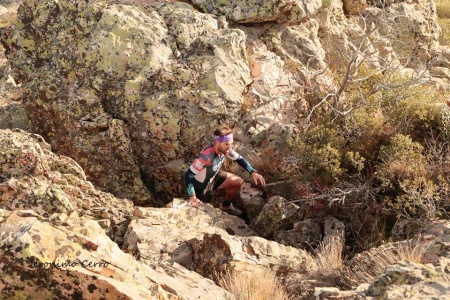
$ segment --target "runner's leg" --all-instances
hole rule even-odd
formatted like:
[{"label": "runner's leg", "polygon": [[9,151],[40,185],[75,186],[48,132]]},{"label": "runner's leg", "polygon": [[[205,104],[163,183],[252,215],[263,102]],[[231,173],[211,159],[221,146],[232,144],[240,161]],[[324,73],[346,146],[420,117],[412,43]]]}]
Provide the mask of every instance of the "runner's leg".
[{"label": "runner's leg", "polygon": [[223,182],[216,188],[219,189],[226,189],[225,201],[222,204],[222,206],[227,207],[231,205],[231,202],[234,198],[239,192],[244,182],[242,178],[236,175],[226,172],[222,172],[225,174],[222,174],[225,178]]}]

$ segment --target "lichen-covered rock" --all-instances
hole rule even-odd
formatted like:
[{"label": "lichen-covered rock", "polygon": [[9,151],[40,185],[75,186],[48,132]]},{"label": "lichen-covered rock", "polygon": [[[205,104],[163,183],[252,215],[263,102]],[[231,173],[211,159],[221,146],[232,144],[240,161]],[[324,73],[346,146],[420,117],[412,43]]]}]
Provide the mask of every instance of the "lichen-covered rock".
[{"label": "lichen-covered rock", "polygon": [[21,130],[0,130],[0,204],[2,208],[11,210],[20,209],[31,209],[40,215],[47,218],[56,213],[62,213],[69,214],[76,211],[83,215],[88,215],[97,219],[107,219],[111,221],[113,226],[117,226],[132,216],[133,210],[132,201],[116,198],[110,194],[96,190],[86,178],[85,174],[81,167],[71,158],[54,154],[50,146],[38,135],[25,132]]},{"label": "lichen-covered rock", "polygon": [[327,217],[324,222],[323,230],[324,234],[324,238],[341,237],[343,237],[345,233],[345,224],[337,219],[333,217]]},{"label": "lichen-covered rock", "polygon": [[279,196],[274,196],[266,203],[258,217],[251,221],[251,227],[261,236],[267,238],[272,238],[277,231],[290,224],[292,225],[300,212],[298,206],[292,203],[290,203],[285,199]]},{"label": "lichen-covered rock", "polygon": [[21,102],[4,100],[0,99],[0,129],[7,129],[18,128],[26,130],[28,129],[28,119],[24,108]]},{"label": "lichen-covered rock", "polygon": [[[345,17],[341,1],[330,0],[325,1],[317,16],[317,20],[322,28],[327,28],[321,31],[319,36],[332,65],[344,66],[349,62],[340,53],[351,53],[366,60],[370,60],[375,68],[381,68],[386,67],[391,68],[398,67],[400,71],[404,68],[411,68],[415,70],[415,74],[420,73],[425,81],[429,80],[430,74],[418,72],[427,63],[431,63],[434,51],[438,44],[439,27],[437,25],[436,7],[433,1],[421,1],[417,2],[401,1],[389,1],[379,7],[371,2],[367,4],[372,5],[365,9],[363,14],[358,14]],[[361,39],[369,32],[366,43],[360,47]]]},{"label": "lichen-covered rock", "polygon": [[191,268],[204,276],[211,278],[218,272],[234,268],[238,270],[245,265],[250,267],[254,265],[267,267],[275,271],[283,272],[294,271],[309,271],[315,268],[315,264],[311,256],[305,251],[284,245],[258,237],[246,237],[240,240],[232,239],[216,234],[205,234],[202,239],[191,240],[189,244],[193,251],[193,255]]},{"label": "lichen-covered rock", "polygon": [[[69,1],[58,1],[25,1],[19,14],[17,26],[5,39],[14,75],[28,92],[23,96],[32,131],[40,134],[50,143],[56,152],[72,157],[83,167],[89,180],[101,189],[117,196],[130,199],[139,204],[161,205],[175,195],[182,193],[181,176],[187,165],[181,158],[193,155],[192,141],[205,143],[204,132],[211,131],[225,114],[231,119],[237,117],[242,104],[242,93],[250,80],[245,49],[245,35],[242,30],[224,28],[214,16],[200,13],[187,3],[162,3],[156,7],[141,8],[133,5],[94,0],[74,5]],[[46,61],[53,63],[42,67]],[[188,32],[182,28],[191,28]]]},{"label": "lichen-covered rock", "polygon": [[423,63],[431,60],[431,55],[430,50],[438,45],[438,38],[440,33],[438,30],[435,1],[430,0],[418,2],[417,4],[404,2],[393,4],[387,8],[383,20],[387,23],[383,26],[380,26],[379,33],[382,36],[388,33],[394,33],[390,41],[394,51],[399,57],[401,64],[411,61],[405,67],[417,68],[423,65]]},{"label": "lichen-covered rock", "polygon": [[246,213],[248,218],[250,221],[257,217],[263,208],[266,202],[263,196],[263,192],[256,188],[251,187],[251,184],[245,182],[241,188],[239,195],[239,198]]},{"label": "lichen-covered rock", "polygon": [[[298,74],[304,71],[304,66],[297,65],[290,69],[291,61],[286,59],[290,57],[286,52],[290,50],[280,46],[282,38],[290,38],[282,36],[283,29],[276,26],[267,33],[261,34],[247,29],[247,53],[251,75],[253,79],[244,95],[244,102],[245,112],[243,119],[250,125],[245,128],[245,132],[252,142],[265,148],[271,148],[281,150],[285,145],[285,141],[289,139],[289,126],[295,126],[295,122],[300,114],[294,103],[302,103],[298,99],[302,92],[298,78]],[[271,135],[275,130],[278,134]]]},{"label": "lichen-covered rock", "polygon": [[438,220],[432,222],[421,228],[420,235],[420,239],[425,243],[429,244],[428,250],[424,256],[423,261],[437,266],[441,263],[440,259],[445,258],[450,259],[450,223],[446,220]]},{"label": "lichen-covered rock", "polygon": [[10,299],[27,298],[31,295],[39,295],[39,299],[54,299],[56,294],[58,299],[162,299],[168,300],[179,299],[230,299],[230,294],[212,282],[176,264],[161,263],[157,268],[151,268],[137,261],[131,256],[121,251],[118,246],[107,237],[101,227],[94,220],[86,221],[69,226],[56,226],[42,220],[38,216],[15,210],[0,225],[0,266],[2,274],[0,289],[3,297]]},{"label": "lichen-covered rock", "polygon": [[448,294],[450,287],[446,272],[433,266],[405,261],[395,263],[386,267],[386,272],[372,282],[361,284],[352,290],[342,291],[334,287],[315,287],[314,296],[318,299],[326,300],[339,299],[376,299],[399,300],[418,299],[422,300],[431,299],[449,299]]},{"label": "lichen-covered rock", "polygon": [[367,296],[374,297],[379,297],[385,299],[428,299],[442,295],[444,298],[448,296],[448,292],[450,289],[450,284],[445,278],[444,274],[437,273],[432,266],[427,266],[408,262],[387,266],[386,273],[370,285],[367,292]]},{"label": "lichen-covered rock", "polygon": [[231,235],[242,236],[249,236],[255,234],[248,227],[242,219],[227,214],[218,209],[214,209],[210,204],[205,204],[199,209],[194,208],[185,201],[178,199],[174,199],[170,208],[150,208],[136,207],[135,212],[136,218],[132,220],[128,227],[124,242],[123,248],[137,256],[143,261],[150,265],[157,264],[160,260],[181,263],[187,266],[187,262],[192,259],[192,250],[187,246],[187,242],[192,239],[201,239],[205,233],[212,233],[226,234],[227,232]]},{"label": "lichen-covered rock", "polygon": [[234,268],[238,265],[258,265],[278,270],[305,269],[314,266],[312,259],[305,251],[254,236],[254,232],[250,230],[242,219],[227,214],[206,204],[199,208],[194,208],[185,201],[176,198],[172,203],[170,208],[136,208],[135,217],[130,224],[125,239],[124,248],[145,263],[153,266],[165,261],[178,263],[205,276],[211,276],[214,272],[229,268]]},{"label": "lichen-covered rock", "polygon": [[209,0],[193,0],[193,3],[200,7],[203,11],[217,15],[223,15],[228,19],[238,23],[256,23],[272,21],[278,22],[299,21],[309,17],[315,13],[322,3],[320,0],[302,1],[304,0],[285,0],[277,1],[267,0],[259,1],[253,0],[249,1],[235,0],[223,0],[219,1]]},{"label": "lichen-covered rock", "polygon": [[302,220],[294,223],[292,229],[285,230],[281,230],[277,231],[274,235],[274,240],[282,244],[287,245],[298,248],[302,248],[315,247],[321,241],[322,235],[322,229],[320,223],[315,220]]},{"label": "lichen-covered rock", "polygon": [[217,17],[213,15],[205,14],[201,13],[196,10],[192,9],[192,6],[186,3],[178,2],[171,5],[163,5],[158,11],[164,18],[168,27],[168,31],[173,35],[177,45],[177,49],[184,54],[185,54],[195,40],[203,36],[212,36],[219,28],[219,23]]},{"label": "lichen-covered rock", "polygon": [[[10,65],[5,56],[4,52],[5,50],[3,46],[0,46],[0,129],[7,129],[18,128],[26,130],[28,129],[28,119],[24,107],[20,101],[21,93],[21,87],[17,85],[14,79],[11,75],[11,70]],[[0,5],[0,23],[3,22],[8,23],[8,20],[2,20],[11,14],[11,9],[6,9],[2,10]]]},{"label": "lichen-covered rock", "polygon": [[433,66],[440,67],[450,68],[450,48],[445,46],[438,46],[433,49],[433,53],[432,53],[434,58],[432,61]]},{"label": "lichen-covered rock", "polygon": [[[54,150],[77,160],[85,170],[88,176],[96,185],[121,197],[125,197],[138,201],[147,201],[150,195],[143,185],[131,147],[127,129],[122,120],[116,119],[107,113],[102,105],[103,92],[99,93],[95,89],[100,88],[98,72],[106,69],[111,73],[114,67],[131,64],[118,57],[102,61],[105,65],[109,62],[115,65],[105,66],[100,63],[96,64],[95,57],[92,53],[96,50],[104,56],[109,56],[107,49],[114,49],[126,42],[118,38],[113,47],[98,49],[102,42],[112,42],[108,37],[113,37],[122,32],[115,32],[94,45],[86,45],[90,39],[80,38],[91,34],[94,41],[97,35],[93,32],[94,26],[101,33],[114,13],[114,9],[100,13],[107,3],[93,0],[92,5],[82,4],[75,6],[61,2],[50,1],[39,3],[25,1],[19,15],[19,21],[14,32],[10,38],[19,50],[29,49],[35,54],[29,63],[25,53],[13,52],[15,64],[13,68],[29,92],[24,95],[24,103],[31,125],[32,130],[42,134],[44,138],[52,144]],[[48,60],[54,62],[50,68],[40,69],[41,62]],[[26,27],[21,21],[24,18],[31,21]],[[45,32],[46,36],[33,34],[36,31]],[[118,11],[116,19],[120,21],[122,15]],[[122,49],[119,54],[128,57]],[[59,11],[55,16],[51,16],[53,11]],[[86,73],[97,79],[87,78]],[[84,80],[91,82],[85,85]],[[117,70],[116,75],[122,71]]]}]

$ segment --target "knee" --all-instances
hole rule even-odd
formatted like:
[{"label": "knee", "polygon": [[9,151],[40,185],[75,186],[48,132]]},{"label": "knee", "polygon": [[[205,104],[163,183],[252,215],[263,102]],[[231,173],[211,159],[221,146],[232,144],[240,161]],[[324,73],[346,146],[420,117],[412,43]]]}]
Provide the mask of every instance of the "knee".
[{"label": "knee", "polygon": [[244,183],[244,181],[240,176],[236,181],[235,187],[236,189],[240,189]]}]

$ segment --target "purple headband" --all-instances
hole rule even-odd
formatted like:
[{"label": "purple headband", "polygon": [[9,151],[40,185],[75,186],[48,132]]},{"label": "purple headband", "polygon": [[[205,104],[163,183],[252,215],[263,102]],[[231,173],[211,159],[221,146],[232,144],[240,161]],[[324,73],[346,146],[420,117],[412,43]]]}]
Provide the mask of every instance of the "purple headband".
[{"label": "purple headband", "polygon": [[220,142],[233,142],[233,135],[234,134],[230,133],[229,134],[222,136],[213,135],[214,140]]}]

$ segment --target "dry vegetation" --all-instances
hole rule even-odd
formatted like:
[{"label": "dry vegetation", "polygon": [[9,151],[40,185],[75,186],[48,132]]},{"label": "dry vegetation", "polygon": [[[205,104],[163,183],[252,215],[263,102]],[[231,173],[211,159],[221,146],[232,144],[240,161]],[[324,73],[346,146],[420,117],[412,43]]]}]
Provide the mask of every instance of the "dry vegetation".
[{"label": "dry vegetation", "polygon": [[293,298],[286,293],[281,283],[274,272],[268,269],[262,268],[255,268],[254,270],[229,272],[224,273],[219,280],[220,285],[234,295],[236,300],[271,300],[275,299],[280,300],[289,300]]},{"label": "dry vegetation", "polygon": [[[401,242],[393,243],[361,253],[349,260],[343,256],[344,242],[343,238],[339,236],[334,236],[323,241],[315,250],[312,258],[311,266],[283,284],[273,271],[261,267],[250,270],[237,270],[224,273],[218,279],[220,286],[232,293],[236,300],[263,300],[267,299],[290,300],[295,296],[308,295],[314,287],[307,284],[313,282],[320,282],[335,285],[342,289],[350,289],[367,282],[372,282],[385,273],[387,266],[403,261],[408,261],[416,263],[422,263],[423,258],[429,247],[421,243],[419,239],[413,239]],[[293,293],[289,294],[286,289]]]},{"label": "dry vegetation", "polygon": [[450,43],[450,0],[435,0],[437,8],[438,22],[442,30],[442,33],[440,39],[440,43],[443,45],[447,45],[447,47]]},{"label": "dry vegetation", "polygon": [[[381,225],[364,233],[378,236],[376,242],[356,250],[367,250],[350,259],[344,257],[345,242],[342,238],[334,237],[322,242],[313,253],[317,268],[301,273],[298,286],[305,286],[307,282],[324,282],[330,286],[334,281],[339,288],[347,289],[375,280],[385,273],[387,266],[403,261],[420,263],[428,248],[415,239],[379,247],[389,238],[386,221],[378,213],[390,214],[394,218],[414,218],[424,220],[432,220],[448,216],[450,187],[446,179],[450,173],[448,161],[450,153],[449,139],[450,135],[449,110],[444,104],[450,93],[422,86],[405,78],[392,69],[386,69],[384,73],[373,72],[369,65],[360,64],[347,69],[355,71],[355,81],[346,83],[346,97],[337,97],[338,101],[332,102],[318,94],[319,103],[332,109],[313,109],[308,118],[309,126],[294,139],[290,141],[294,155],[288,159],[276,151],[267,150],[256,167],[266,174],[283,174],[299,183],[318,182],[317,187],[300,201],[319,199],[338,199],[337,203],[353,208],[367,207],[366,212],[373,213]],[[248,273],[228,273],[222,278],[221,285],[235,295],[237,299],[289,299],[284,296],[261,296],[273,291],[280,283],[266,274]],[[441,45],[450,45],[450,0],[436,0],[439,22],[442,29]],[[306,292],[301,288],[291,288],[287,287],[299,295]],[[354,243],[363,243],[359,237]],[[337,79],[342,78],[342,74],[337,73]],[[340,219],[346,221],[342,213]]]},{"label": "dry vegetation", "polygon": [[343,238],[338,236],[334,236],[329,239],[321,242],[315,250],[315,255],[317,267],[316,274],[321,274],[326,276],[335,274],[341,270],[344,266],[343,255],[343,251],[344,243]]},{"label": "dry vegetation", "polygon": [[385,272],[387,266],[402,261],[408,261],[416,263],[421,263],[425,253],[428,249],[428,246],[420,244],[419,240],[409,240],[386,247],[375,248],[354,258],[352,261],[351,265],[343,270],[342,274],[344,274],[342,282],[349,286],[356,286],[363,283],[374,281]]},{"label": "dry vegetation", "polygon": [[354,287],[360,284],[374,281],[385,272],[387,266],[402,261],[408,261],[417,263],[421,263],[425,253],[428,249],[428,246],[421,244],[419,240],[410,240],[393,244],[388,247],[384,247],[374,248],[358,255],[348,262],[343,261],[342,252],[344,246],[343,239],[338,237],[334,237],[326,243],[322,243],[317,249],[315,255],[318,268],[314,273],[315,277],[319,275],[331,278],[334,277],[336,282],[340,283],[344,288]]}]

